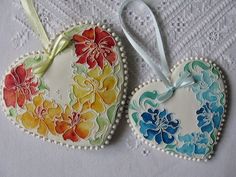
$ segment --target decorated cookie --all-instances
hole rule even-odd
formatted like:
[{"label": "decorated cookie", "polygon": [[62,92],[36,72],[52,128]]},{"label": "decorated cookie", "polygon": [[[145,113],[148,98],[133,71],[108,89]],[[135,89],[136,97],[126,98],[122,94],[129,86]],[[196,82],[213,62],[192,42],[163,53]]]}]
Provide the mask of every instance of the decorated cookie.
[{"label": "decorated cookie", "polygon": [[43,44],[49,44],[48,46],[44,45],[46,51],[29,53],[21,57],[12,64],[3,79],[1,89],[2,106],[6,114],[12,122],[29,134],[36,136],[48,141],[74,148],[97,149],[107,144],[113,133],[119,120],[124,103],[127,82],[127,69],[125,56],[119,38],[107,28],[98,24],[88,23],[81,23],[77,25],[73,25],[57,35],[56,39],[49,41],[45,35],[43,28],[36,14],[32,1],[28,0],[21,3],[25,9],[31,9],[30,15],[34,17],[29,19],[39,26],[38,32]]},{"label": "decorated cookie", "polygon": [[[183,60],[175,65],[172,70],[169,69],[158,24],[150,8],[142,0],[128,0],[122,5],[120,13],[120,19],[122,28],[130,43],[150,67],[155,74],[157,78],[142,84],[132,92],[127,112],[128,121],[133,131],[137,137],[152,147],[177,157],[196,161],[205,160],[210,159],[214,151],[214,146],[218,141],[224,120],[227,105],[226,102],[226,91],[227,86],[220,68],[207,59],[197,57]],[[159,53],[159,63],[154,61],[147,51],[132,33],[126,25],[122,14],[126,6],[130,5],[135,2],[139,9],[147,10],[153,23],[156,36],[157,49]]]},{"label": "decorated cookie", "polygon": [[146,143],[155,148],[176,156],[187,159],[197,160],[210,158],[214,151],[213,147],[218,141],[224,120],[226,109],[226,84],[222,72],[216,65],[211,63],[210,61],[196,58],[195,60],[190,60],[186,59],[173,67],[171,76],[172,80],[177,80],[180,75],[186,72],[191,73],[195,81],[194,85],[176,90],[173,96],[162,104],[159,99],[165,90],[163,82],[155,80],[143,84],[133,92],[129,105],[129,109],[128,114],[129,118],[129,122],[135,134]]}]

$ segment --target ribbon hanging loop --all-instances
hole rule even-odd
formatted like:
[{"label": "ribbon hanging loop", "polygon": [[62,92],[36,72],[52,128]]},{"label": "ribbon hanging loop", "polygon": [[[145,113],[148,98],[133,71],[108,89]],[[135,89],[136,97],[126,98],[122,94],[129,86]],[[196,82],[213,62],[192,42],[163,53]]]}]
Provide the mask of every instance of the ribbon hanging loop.
[{"label": "ribbon hanging loop", "polygon": [[[168,100],[168,99],[172,97],[176,89],[183,87],[186,87],[193,84],[195,82],[190,74],[191,73],[186,73],[182,74],[178,80],[176,82],[172,83],[170,79],[170,69],[169,69],[164,49],[164,47],[159,27],[156,19],[152,11],[151,10],[143,1],[139,0],[126,0],[122,5],[119,12],[120,23],[124,33],[129,41],[133,47],[139,54],[149,66],[158,76],[160,80],[164,83],[166,87],[166,91],[164,93],[160,94],[158,98],[157,98],[160,102],[164,102]],[[148,54],[145,49],[143,49],[139,42],[138,42],[129,30],[126,25],[123,18],[123,14],[125,7],[134,2],[139,4],[139,5],[147,10],[153,22],[154,28],[156,35],[157,48],[160,56],[160,64],[157,65],[157,64],[153,62],[154,60]]]},{"label": "ribbon hanging loop", "polygon": [[[45,51],[48,55],[48,59],[40,63],[35,66],[33,66],[33,71],[38,77],[42,77],[46,72],[50,66],[57,55],[61,52],[69,45],[70,41],[70,39],[63,33],[60,35],[51,43],[43,26],[40,20],[33,3],[33,0],[21,0],[21,3],[24,10],[29,20],[34,31],[38,36],[43,46]],[[48,47],[51,46],[50,48]]]}]

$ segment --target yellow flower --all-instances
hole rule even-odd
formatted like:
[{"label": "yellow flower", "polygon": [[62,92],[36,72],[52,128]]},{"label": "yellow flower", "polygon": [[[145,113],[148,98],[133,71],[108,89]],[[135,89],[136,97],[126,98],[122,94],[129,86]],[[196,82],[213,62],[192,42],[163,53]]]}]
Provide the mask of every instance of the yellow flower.
[{"label": "yellow flower", "polygon": [[52,101],[46,100],[45,101],[43,97],[40,93],[39,95],[34,97],[32,103],[25,104],[27,105],[26,106],[27,111],[18,117],[21,121],[23,126],[27,129],[33,129],[37,128],[37,132],[41,135],[45,136],[50,132],[55,135],[56,133],[55,129],[54,120],[60,116],[62,112],[62,109],[60,105],[58,105]]},{"label": "yellow flower", "polygon": [[111,74],[113,71],[110,65],[106,65],[102,71],[98,66],[94,69],[89,71],[86,76],[81,74],[74,77],[76,84],[73,85],[73,92],[75,95],[77,99],[77,103],[73,106],[73,108],[77,108],[80,103],[83,104],[89,104],[89,107],[99,113],[101,113],[105,111],[105,106],[113,104],[117,99],[118,93],[116,88],[117,84],[117,80],[115,76]]}]

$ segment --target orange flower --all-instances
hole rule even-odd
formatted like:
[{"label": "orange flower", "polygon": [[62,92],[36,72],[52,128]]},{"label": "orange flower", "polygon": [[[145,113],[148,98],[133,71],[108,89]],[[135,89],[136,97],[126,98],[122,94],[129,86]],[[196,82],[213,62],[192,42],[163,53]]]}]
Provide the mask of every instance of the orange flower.
[{"label": "orange flower", "polygon": [[40,95],[34,97],[32,103],[30,103],[26,104],[26,109],[28,110],[17,118],[21,121],[23,126],[28,129],[33,129],[37,128],[37,132],[40,134],[45,136],[50,132],[55,135],[56,133],[55,131],[54,120],[60,117],[62,111],[61,107],[52,101],[46,100],[45,101],[41,94],[38,94]]},{"label": "orange flower", "polygon": [[94,125],[93,121],[96,116],[96,115],[94,112],[86,110],[77,111],[72,109],[70,106],[67,106],[64,113],[61,114],[61,120],[57,120],[55,129],[58,134],[63,134],[63,138],[64,140],[68,140],[68,139],[74,142],[76,142],[82,139],[85,139],[89,137],[92,129]]}]

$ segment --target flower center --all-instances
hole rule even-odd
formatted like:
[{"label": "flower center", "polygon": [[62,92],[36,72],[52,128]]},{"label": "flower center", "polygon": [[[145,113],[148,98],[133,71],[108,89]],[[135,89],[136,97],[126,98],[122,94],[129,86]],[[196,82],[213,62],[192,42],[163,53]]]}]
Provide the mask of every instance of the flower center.
[{"label": "flower center", "polygon": [[167,127],[168,122],[167,122],[165,118],[162,119],[161,118],[157,119],[158,122],[157,123],[158,127],[157,125],[157,129],[166,129]]},{"label": "flower center", "polygon": [[80,114],[75,112],[72,113],[72,119],[70,116],[70,118],[72,122],[71,121],[72,127],[79,123],[80,119]]},{"label": "flower center", "polygon": [[89,44],[88,42],[88,45],[91,50],[91,54],[93,55],[94,59],[99,57],[100,53],[101,54],[105,57],[107,57],[107,53],[109,53],[111,52],[102,45],[103,44],[98,44],[94,42],[90,42]]},{"label": "flower center", "polygon": [[38,117],[42,120],[44,120],[46,115],[47,115],[47,110],[41,106],[38,106],[36,110],[36,113]]},{"label": "flower center", "polygon": [[92,87],[92,91],[95,92],[97,89],[98,91],[99,85],[98,81],[92,78],[93,79],[87,80],[85,82],[86,84],[91,86]]},{"label": "flower center", "polygon": [[26,84],[24,83],[17,83],[15,84],[16,88],[20,90],[25,88],[26,86]]},{"label": "flower center", "polygon": [[200,87],[203,89],[208,87],[207,83],[203,82],[200,82]]},{"label": "flower center", "polygon": [[91,49],[96,49],[98,46],[96,43],[92,42],[91,42],[89,46]]},{"label": "flower center", "polygon": [[26,95],[30,95],[30,93],[29,89],[28,89],[24,87],[25,88],[21,88],[23,89],[23,93]]},{"label": "flower center", "polygon": [[205,113],[206,118],[209,123],[211,119],[212,119],[213,115],[213,113],[211,112],[207,112],[209,113]]}]

